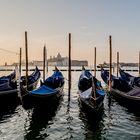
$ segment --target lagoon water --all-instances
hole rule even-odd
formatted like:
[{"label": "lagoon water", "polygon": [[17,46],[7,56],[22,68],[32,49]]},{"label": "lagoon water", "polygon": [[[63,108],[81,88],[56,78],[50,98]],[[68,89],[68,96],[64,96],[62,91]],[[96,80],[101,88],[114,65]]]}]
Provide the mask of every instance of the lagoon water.
[{"label": "lagoon water", "polygon": [[[98,118],[88,117],[80,108],[78,101],[78,96],[77,92],[78,90],[77,85],[79,76],[81,72],[79,71],[72,71],[72,81],[71,94],[70,101],[68,101],[68,80],[65,81],[64,94],[63,100],[59,103],[60,104],[52,109],[48,106],[41,109],[29,109],[27,110],[22,107],[22,105],[14,104],[10,104],[9,106],[5,107],[1,105],[0,109],[0,140],[37,140],[35,139],[42,140],[140,140],[140,110],[134,111],[126,107],[121,105],[113,99],[110,102],[108,95],[106,95],[102,112]],[[64,76],[68,79],[68,71],[63,71]],[[97,78],[101,81],[100,75],[100,71],[97,71]],[[48,76],[53,73],[52,68],[49,68]],[[8,70],[0,73],[2,75],[10,73]],[[136,75],[136,72],[129,72]],[[104,82],[103,85],[104,87]]]}]

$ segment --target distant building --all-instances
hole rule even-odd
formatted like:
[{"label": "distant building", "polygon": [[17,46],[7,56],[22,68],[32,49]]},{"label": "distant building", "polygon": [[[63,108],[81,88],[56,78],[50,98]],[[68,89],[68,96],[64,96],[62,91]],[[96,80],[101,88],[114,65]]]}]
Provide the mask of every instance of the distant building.
[{"label": "distant building", "polygon": [[5,62],[5,66],[7,66],[7,62]]},{"label": "distant building", "polygon": [[[69,62],[69,61],[68,57],[62,57],[59,52],[56,57],[54,55],[53,59],[51,55],[49,60],[48,58],[48,66],[68,66]],[[71,63],[72,66],[84,66],[82,65],[87,66],[88,66],[88,61],[86,60],[82,61],[76,60],[72,60]]]},{"label": "distant building", "polygon": [[85,61],[73,60],[72,59],[71,65],[74,66],[88,66],[88,61],[84,60]]},{"label": "distant building", "polygon": [[43,61],[34,60],[28,64],[30,65],[33,66],[31,65],[36,66],[43,66]]}]

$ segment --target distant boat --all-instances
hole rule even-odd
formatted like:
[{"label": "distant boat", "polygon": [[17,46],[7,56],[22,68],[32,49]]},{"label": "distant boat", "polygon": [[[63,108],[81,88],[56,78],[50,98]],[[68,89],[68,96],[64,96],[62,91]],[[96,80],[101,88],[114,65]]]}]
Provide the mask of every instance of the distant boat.
[{"label": "distant boat", "polygon": [[101,82],[99,81],[93,76],[92,75],[89,71],[84,68],[83,69],[83,70],[80,76],[78,84],[79,94],[79,99],[80,103],[83,108],[87,108],[85,109],[93,112],[96,113],[100,110],[101,106],[102,108],[104,98],[105,96],[105,92],[102,87],[101,84]]},{"label": "distant boat", "polygon": [[[104,63],[102,64],[97,65],[97,68],[109,68],[109,64]],[[112,68],[114,68],[114,65],[112,65]]]},{"label": "distant boat", "polygon": [[[123,77],[119,77],[119,78],[113,75],[111,77],[111,90],[110,95],[111,95],[119,101],[119,102],[124,103],[124,104],[132,107],[132,106],[137,107],[139,106],[140,108],[140,87],[138,87],[132,84],[131,81],[126,81],[128,80],[121,78]],[[101,72],[101,76],[104,82],[108,85],[109,73],[107,70],[102,69]]]},{"label": "distant boat", "polygon": [[31,106],[37,105],[35,106],[42,104],[43,102],[48,103],[46,102],[51,103],[52,103],[53,106],[53,101],[55,101],[59,100],[62,95],[63,95],[64,79],[64,78],[61,72],[56,68],[53,74],[44,81],[39,88],[36,89],[31,91],[28,91],[22,88],[22,92],[24,92],[25,96],[25,98],[23,98],[24,106],[28,106],[27,107],[31,105]]}]

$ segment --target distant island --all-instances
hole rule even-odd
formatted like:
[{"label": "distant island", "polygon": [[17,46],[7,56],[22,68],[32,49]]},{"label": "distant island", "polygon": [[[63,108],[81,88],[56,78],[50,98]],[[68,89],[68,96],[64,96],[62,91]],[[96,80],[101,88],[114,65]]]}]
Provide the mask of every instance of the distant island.
[{"label": "distant island", "polygon": [[[119,65],[121,67],[138,67],[138,63],[128,63],[120,62]],[[102,68],[100,67],[109,68],[109,63],[104,62],[104,63],[97,65],[97,68]],[[117,65],[118,64],[113,62],[112,65],[112,67],[116,67]]]},{"label": "distant island", "polygon": [[[68,57],[62,57],[60,53],[58,53],[56,57],[54,56],[52,57],[51,55],[49,59],[47,59],[47,62],[48,66],[68,66],[69,62],[69,61]],[[71,65],[74,66],[88,66],[88,61],[86,60],[71,60]],[[119,65],[121,67],[138,67],[138,63],[130,63],[120,62]],[[29,66],[43,66],[43,61],[36,60],[32,60],[34,61],[30,61],[29,64],[28,62]],[[97,65],[97,68],[102,68],[100,67],[109,68],[109,63],[105,62],[102,63]],[[14,62],[13,64],[9,65],[5,62],[6,63],[2,66],[15,66],[19,64],[20,63],[16,63]],[[112,64],[112,67],[116,67],[117,65],[114,61]],[[25,66],[25,61],[22,61],[22,66]]]},{"label": "distant island", "polygon": [[[68,66],[69,65],[69,61],[68,57],[62,57],[60,53],[58,53],[56,57],[54,56],[52,57],[51,55],[49,59],[47,59],[47,62],[48,66]],[[74,66],[88,66],[88,61],[86,60],[71,60],[71,65]],[[30,64],[28,65],[33,66],[43,66],[43,61],[40,61],[34,60],[28,63]],[[13,63],[12,66],[18,65],[18,63]],[[22,62],[22,65],[25,65],[25,62]]]}]

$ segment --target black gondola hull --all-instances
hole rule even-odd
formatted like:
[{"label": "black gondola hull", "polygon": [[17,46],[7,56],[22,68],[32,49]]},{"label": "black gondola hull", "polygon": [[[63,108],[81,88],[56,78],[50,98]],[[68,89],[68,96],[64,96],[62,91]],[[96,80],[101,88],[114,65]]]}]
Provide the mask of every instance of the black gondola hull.
[{"label": "black gondola hull", "polygon": [[134,98],[130,96],[126,97],[125,95],[124,97],[125,93],[121,93],[121,92],[115,89],[111,89],[110,95],[114,98],[119,102],[126,106],[130,107],[139,108],[140,106],[140,98]]},{"label": "black gondola hull", "polygon": [[[113,84],[111,88],[111,92],[108,93],[119,102],[128,107],[130,107],[139,108],[140,106],[140,87],[134,86],[136,85],[130,86],[132,85],[126,85],[128,84],[127,81],[126,81],[123,79],[116,78],[116,77],[112,75],[112,80]],[[101,74],[101,76],[105,83],[107,84],[108,78],[109,73],[106,71],[102,69]]]},{"label": "black gondola hull", "polygon": [[80,107],[84,112],[96,115],[100,112],[101,109],[102,111],[104,97],[100,100],[101,101],[97,103],[91,99],[87,99],[81,98],[79,96],[79,103]]}]

